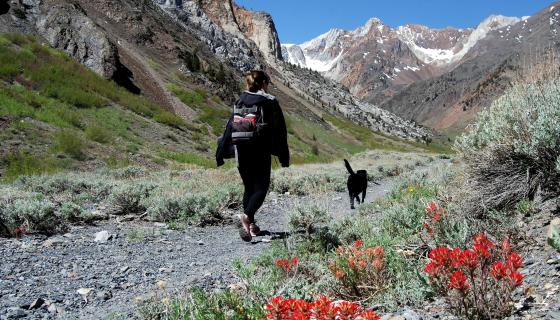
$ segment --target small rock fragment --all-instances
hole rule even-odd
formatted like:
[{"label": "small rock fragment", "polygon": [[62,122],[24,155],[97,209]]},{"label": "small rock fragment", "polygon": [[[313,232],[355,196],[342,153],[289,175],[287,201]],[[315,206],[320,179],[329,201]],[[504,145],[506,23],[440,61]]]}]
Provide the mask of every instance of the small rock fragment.
[{"label": "small rock fragment", "polygon": [[64,243],[64,241],[60,239],[56,238],[52,238],[45,240],[42,245],[42,247],[46,248],[51,247]]},{"label": "small rock fragment", "polygon": [[112,293],[109,291],[102,291],[97,293],[97,298],[102,299],[100,300],[106,301],[112,298]]},{"label": "small rock fragment", "polygon": [[105,243],[111,239],[111,236],[106,229],[95,234],[95,237],[94,242],[103,243]]},{"label": "small rock fragment", "polygon": [[93,289],[91,288],[81,288],[77,290],[77,293],[81,295],[85,301],[87,304],[88,302],[87,296],[89,295],[89,294]]},{"label": "small rock fragment", "polygon": [[30,304],[29,309],[30,310],[37,309],[41,307],[45,302],[45,300],[41,298],[38,298]]},{"label": "small rock fragment", "polygon": [[157,281],[156,286],[157,284],[157,287],[163,290],[165,289],[167,285],[166,281],[162,280],[158,280],[160,281]]}]

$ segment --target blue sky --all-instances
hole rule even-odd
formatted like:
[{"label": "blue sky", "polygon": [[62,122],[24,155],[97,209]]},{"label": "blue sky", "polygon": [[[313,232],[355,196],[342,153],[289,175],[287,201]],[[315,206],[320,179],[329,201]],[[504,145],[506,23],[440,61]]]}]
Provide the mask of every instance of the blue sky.
[{"label": "blue sky", "polygon": [[499,14],[509,16],[522,16],[531,15],[552,4],[553,0],[236,0],[237,3],[247,8],[272,13],[282,43],[294,43],[298,44],[313,38],[329,30],[334,27],[343,29],[352,30],[366,22],[370,17],[378,17],[387,25],[394,27],[409,23],[423,24],[433,28],[443,28],[449,26],[461,28],[474,27],[491,14]]}]

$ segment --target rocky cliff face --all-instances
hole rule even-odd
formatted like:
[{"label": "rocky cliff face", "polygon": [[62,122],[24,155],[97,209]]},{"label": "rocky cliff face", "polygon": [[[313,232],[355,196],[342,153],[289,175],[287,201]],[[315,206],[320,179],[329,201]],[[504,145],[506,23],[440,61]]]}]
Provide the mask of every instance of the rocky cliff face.
[{"label": "rocky cliff face", "polygon": [[224,1],[208,0],[203,0],[199,2],[201,8],[215,24],[219,26],[226,32],[231,34],[236,37],[248,39],[254,43],[260,52],[269,62],[278,59],[282,59],[280,41],[275,26],[274,22],[269,14],[262,12],[253,12],[237,5],[231,0]]},{"label": "rocky cliff face", "polygon": [[[236,31],[233,13],[229,15],[230,1],[201,1],[200,4],[196,1],[156,0],[152,0],[158,5],[173,19],[177,22],[184,28],[204,42],[213,53],[221,60],[229,62],[236,68],[242,71],[248,71],[252,69],[263,66],[258,58],[260,54],[256,46],[245,37],[241,35],[240,31]],[[234,34],[227,32],[220,24],[226,25],[226,28],[233,30]]]},{"label": "rocky cliff face", "polygon": [[111,78],[116,70],[117,55],[115,45],[111,43],[103,31],[99,29],[93,21],[85,15],[83,11],[74,5],[69,3],[61,4],[51,4],[45,3],[42,9],[42,13],[37,17],[36,26],[38,33],[48,41],[52,47],[60,49],[66,52],[76,60],[105,78]]},{"label": "rocky cliff face", "polygon": [[52,47],[60,49],[66,52],[73,58],[105,78],[111,78],[116,70],[117,60],[116,48],[103,31],[90,19],[80,7],[75,4],[51,0],[22,0],[20,1],[11,1],[10,10],[3,15],[1,19],[0,32],[13,32],[17,31],[29,33],[36,32],[47,40]]},{"label": "rocky cliff face", "polygon": [[244,35],[253,41],[268,60],[282,60],[282,52],[279,37],[274,23],[271,16],[269,14],[262,12],[253,12],[244,8],[234,5],[233,8],[239,28]]}]

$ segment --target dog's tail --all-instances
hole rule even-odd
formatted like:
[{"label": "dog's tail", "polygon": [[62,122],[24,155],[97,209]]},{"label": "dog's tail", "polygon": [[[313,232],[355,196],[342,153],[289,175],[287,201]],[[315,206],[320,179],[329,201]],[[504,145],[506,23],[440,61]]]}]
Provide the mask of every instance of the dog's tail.
[{"label": "dog's tail", "polygon": [[346,159],[344,159],[345,165],[348,171],[351,175],[355,175],[355,173],[349,163]]}]

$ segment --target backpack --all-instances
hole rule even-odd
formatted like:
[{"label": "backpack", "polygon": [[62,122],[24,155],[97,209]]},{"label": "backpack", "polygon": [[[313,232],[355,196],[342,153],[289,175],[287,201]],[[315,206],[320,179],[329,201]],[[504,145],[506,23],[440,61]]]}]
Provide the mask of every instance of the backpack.
[{"label": "backpack", "polygon": [[259,141],[259,137],[262,135],[267,124],[264,122],[263,107],[259,105],[247,106],[244,103],[234,104],[233,110],[232,133],[232,144],[236,145],[243,144],[251,144]]}]

